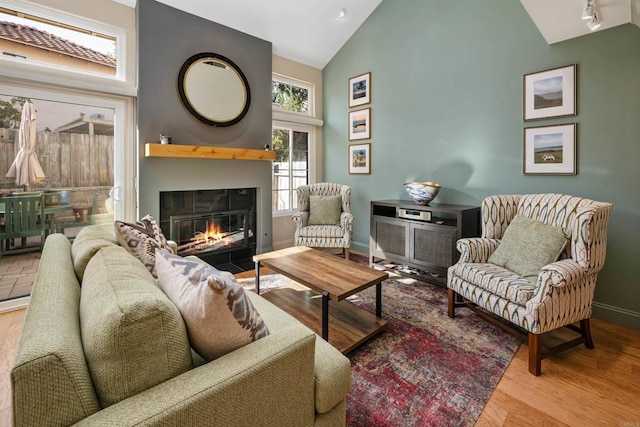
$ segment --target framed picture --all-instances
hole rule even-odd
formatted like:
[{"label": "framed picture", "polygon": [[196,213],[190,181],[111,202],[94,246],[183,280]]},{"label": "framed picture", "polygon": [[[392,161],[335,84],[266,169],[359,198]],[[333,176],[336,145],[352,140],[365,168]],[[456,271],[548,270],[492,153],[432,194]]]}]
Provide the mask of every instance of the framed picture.
[{"label": "framed picture", "polygon": [[371,170],[371,143],[365,143],[363,144],[355,144],[349,145],[348,162],[349,160],[349,174],[370,174]]},{"label": "framed picture", "polygon": [[576,115],[576,64],[566,66],[524,75],[523,88],[523,96],[524,100],[523,115],[525,121],[548,118]]},{"label": "framed picture", "polygon": [[349,140],[369,139],[371,132],[371,126],[370,107],[365,109],[359,110],[349,112]]},{"label": "framed picture", "polygon": [[524,146],[523,151],[524,155],[523,168],[523,173],[533,175],[540,174],[563,175],[574,175],[577,173],[576,168],[576,123],[561,125],[524,128]]},{"label": "framed picture", "polygon": [[353,107],[367,104],[371,102],[371,90],[370,86],[371,82],[371,73],[369,72],[349,79],[349,107]]}]

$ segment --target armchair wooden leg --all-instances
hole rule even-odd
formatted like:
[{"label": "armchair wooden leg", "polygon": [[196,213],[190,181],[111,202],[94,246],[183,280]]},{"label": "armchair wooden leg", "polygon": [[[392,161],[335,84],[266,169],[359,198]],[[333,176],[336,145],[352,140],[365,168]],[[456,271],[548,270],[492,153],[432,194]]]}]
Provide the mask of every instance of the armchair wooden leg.
[{"label": "armchair wooden leg", "polygon": [[450,318],[454,318],[455,316],[455,293],[452,289],[448,289],[448,304],[447,313]]},{"label": "armchair wooden leg", "polygon": [[529,359],[529,372],[538,377],[541,373],[542,347],[542,334],[534,334],[529,332],[528,335]]},{"label": "armchair wooden leg", "polygon": [[349,248],[344,248],[344,258],[347,260],[349,260]]},{"label": "armchair wooden leg", "polygon": [[583,337],[585,338],[585,347],[589,349],[593,349],[594,345],[591,333],[590,324],[590,318],[586,319],[584,319],[580,321],[581,332]]}]

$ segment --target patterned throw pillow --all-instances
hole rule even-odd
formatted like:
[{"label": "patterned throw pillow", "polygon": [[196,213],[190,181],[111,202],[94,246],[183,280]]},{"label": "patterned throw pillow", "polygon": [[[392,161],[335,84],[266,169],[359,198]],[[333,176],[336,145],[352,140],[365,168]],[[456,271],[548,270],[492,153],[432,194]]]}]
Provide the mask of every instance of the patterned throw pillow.
[{"label": "patterned throw pillow", "polygon": [[157,248],[171,250],[163,233],[159,226],[151,215],[147,215],[134,224],[120,221],[115,221],[116,238],[118,243],[139,259],[144,264],[154,277],[157,277],[155,270],[155,252]]},{"label": "patterned throw pillow", "polygon": [[242,288],[231,273],[218,270],[206,264],[202,264],[173,254],[165,250],[158,249],[156,253],[156,268],[160,287],[178,308],[184,319],[192,348],[205,360],[210,361],[269,334],[267,327]]}]

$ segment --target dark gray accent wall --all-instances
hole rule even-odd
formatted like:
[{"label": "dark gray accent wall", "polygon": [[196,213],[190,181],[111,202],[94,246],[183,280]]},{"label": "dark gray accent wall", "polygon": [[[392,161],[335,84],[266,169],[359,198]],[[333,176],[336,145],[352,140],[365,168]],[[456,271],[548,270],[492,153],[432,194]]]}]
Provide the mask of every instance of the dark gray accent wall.
[{"label": "dark gray accent wall", "polygon": [[[323,70],[324,100],[324,179],[352,186],[352,210],[354,214],[354,248],[368,251],[370,200],[404,198],[403,182],[411,180],[434,180],[444,185],[435,202],[479,205],[487,195],[558,192],[614,203],[608,234],[608,257],[596,288],[593,316],[640,329],[640,263],[635,258],[640,226],[640,166],[640,27],[628,24],[552,45],[547,44],[519,1],[510,0],[460,1],[388,0],[383,2]],[[522,80],[524,74],[577,63],[577,116],[524,122],[522,116]],[[524,127],[577,123],[577,176],[524,176],[522,171]],[[372,164],[371,175],[349,175],[347,169],[348,121],[347,79],[371,71],[372,104],[363,107],[371,107],[371,140],[371,144]]]},{"label": "dark gray accent wall", "polygon": [[[137,6],[138,58],[139,85],[137,102],[139,153],[139,215],[151,214],[157,217],[159,213],[159,191],[257,187],[258,223],[257,251],[261,252],[272,248],[271,181],[271,161],[200,159],[149,158],[144,157],[144,143],[157,142],[160,133],[171,136],[174,144],[262,149],[271,139],[271,43],[173,8],[152,0],[139,0]],[[247,115],[237,124],[226,127],[212,127],[191,116],[181,103],[177,88],[177,79],[180,68],[189,57],[199,52],[214,52],[230,59],[245,73],[251,92],[251,104]]]}]

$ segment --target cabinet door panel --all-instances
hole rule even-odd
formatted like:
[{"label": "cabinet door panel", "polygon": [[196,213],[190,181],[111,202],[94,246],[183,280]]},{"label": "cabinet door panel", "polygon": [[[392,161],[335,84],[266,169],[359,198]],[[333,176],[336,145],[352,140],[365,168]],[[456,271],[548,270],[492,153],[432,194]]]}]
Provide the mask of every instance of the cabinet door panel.
[{"label": "cabinet door panel", "polygon": [[456,235],[456,228],[445,226],[412,226],[412,253],[413,257],[412,261],[440,266],[445,268],[453,264],[453,257],[455,249]]},{"label": "cabinet door panel", "polygon": [[392,255],[399,257],[408,259],[408,249],[407,232],[408,226],[400,222],[393,220],[386,220],[376,219],[375,223],[376,249],[375,247],[376,256],[382,257]]}]

